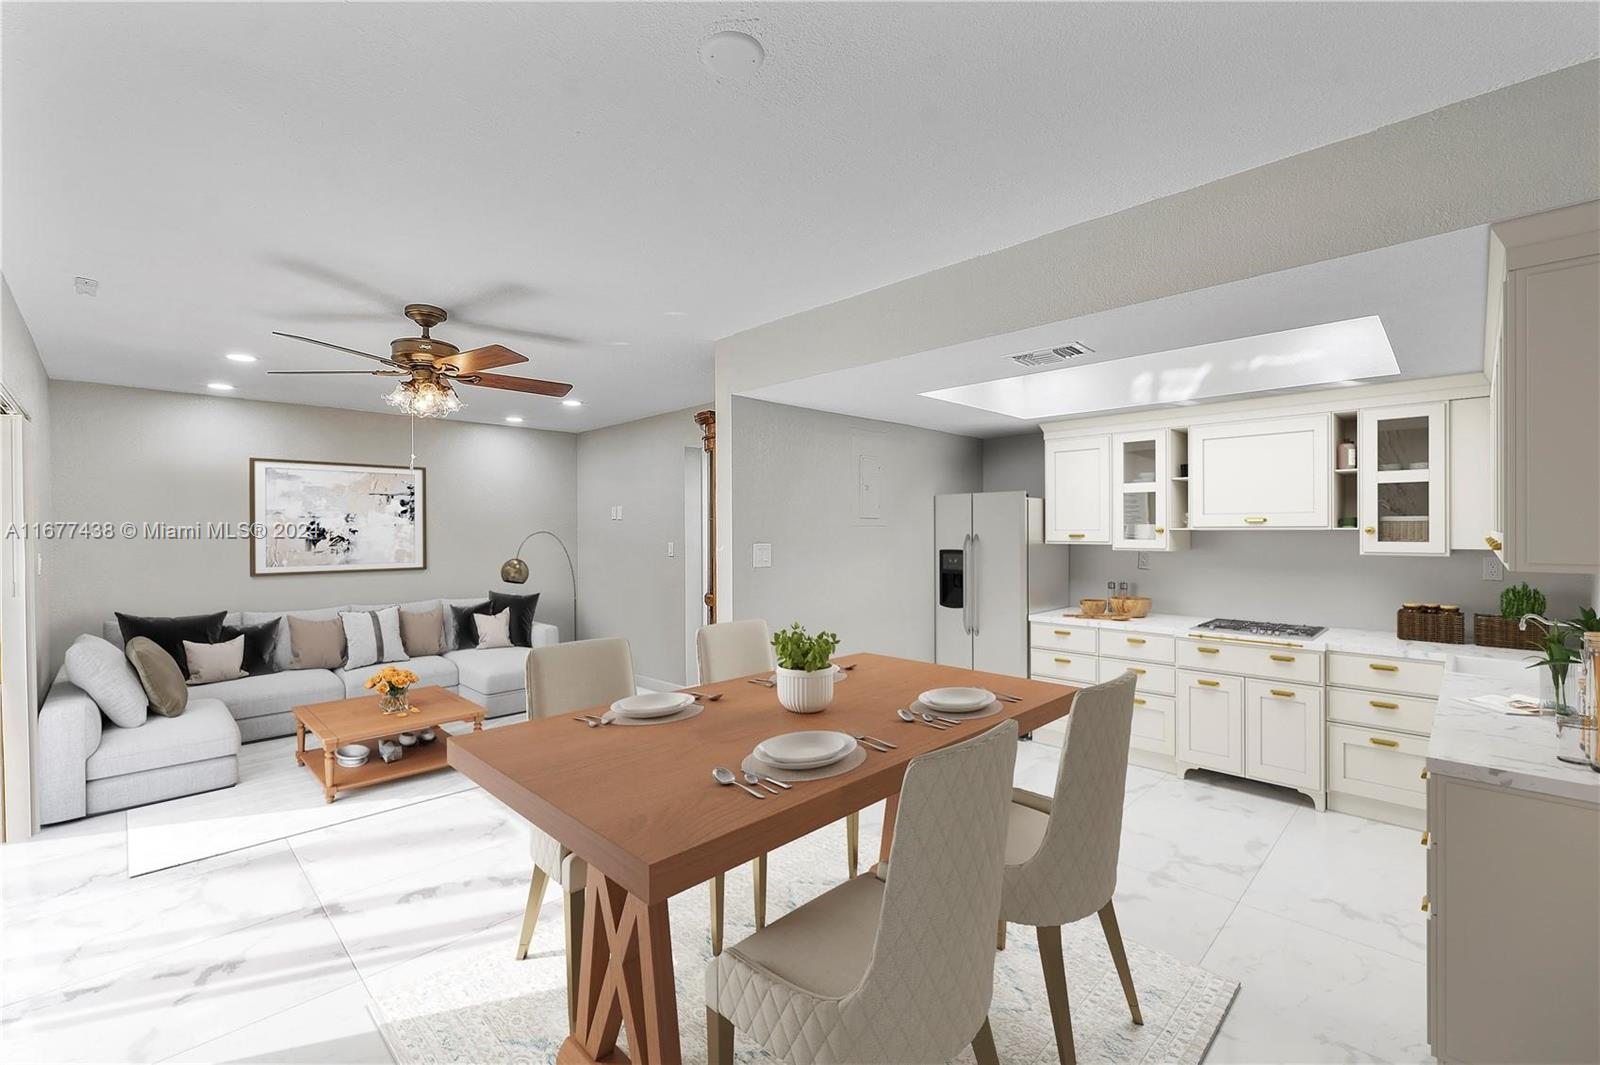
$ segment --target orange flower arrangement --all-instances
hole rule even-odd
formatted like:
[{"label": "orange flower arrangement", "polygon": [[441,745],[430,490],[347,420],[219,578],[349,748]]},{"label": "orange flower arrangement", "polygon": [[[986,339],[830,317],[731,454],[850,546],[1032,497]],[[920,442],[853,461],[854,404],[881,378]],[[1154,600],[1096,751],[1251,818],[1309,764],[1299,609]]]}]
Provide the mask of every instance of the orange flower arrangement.
[{"label": "orange flower arrangement", "polygon": [[377,689],[386,694],[400,694],[418,681],[418,676],[412,671],[392,666],[387,666],[365,680],[366,689]]}]

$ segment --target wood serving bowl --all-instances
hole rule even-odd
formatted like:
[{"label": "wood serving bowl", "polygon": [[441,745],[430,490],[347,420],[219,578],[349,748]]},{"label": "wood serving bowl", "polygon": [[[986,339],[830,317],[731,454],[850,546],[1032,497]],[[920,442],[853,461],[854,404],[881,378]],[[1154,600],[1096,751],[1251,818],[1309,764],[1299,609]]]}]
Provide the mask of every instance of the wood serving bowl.
[{"label": "wood serving bowl", "polygon": [[1125,614],[1132,618],[1143,618],[1149,614],[1153,606],[1151,597],[1127,596],[1125,597],[1115,597],[1110,600],[1112,611],[1117,614]]},{"label": "wood serving bowl", "polygon": [[1103,599],[1086,598],[1080,600],[1080,611],[1087,616],[1098,616],[1106,612],[1108,604],[1107,600]]}]

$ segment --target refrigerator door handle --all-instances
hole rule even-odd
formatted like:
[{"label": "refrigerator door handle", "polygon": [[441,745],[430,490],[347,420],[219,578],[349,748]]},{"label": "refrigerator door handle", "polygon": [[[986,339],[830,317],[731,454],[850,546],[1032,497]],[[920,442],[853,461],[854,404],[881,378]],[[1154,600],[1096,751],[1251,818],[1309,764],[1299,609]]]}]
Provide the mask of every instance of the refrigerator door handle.
[{"label": "refrigerator door handle", "polygon": [[972,594],[971,590],[972,566],[972,549],[973,535],[969,533],[964,536],[962,552],[962,594],[963,598],[962,613],[962,620],[964,632],[969,636],[973,634],[971,618]]},{"label": "refrigerator door handle", "polygon": [[965,577],[967,599],[963,600],[972,604],[970,633],[975,637],[980,636],[980,629],[977,598],[977,569],[975,564],[980,541],[980,537],[975,533],[970,535],[970,548]]}]

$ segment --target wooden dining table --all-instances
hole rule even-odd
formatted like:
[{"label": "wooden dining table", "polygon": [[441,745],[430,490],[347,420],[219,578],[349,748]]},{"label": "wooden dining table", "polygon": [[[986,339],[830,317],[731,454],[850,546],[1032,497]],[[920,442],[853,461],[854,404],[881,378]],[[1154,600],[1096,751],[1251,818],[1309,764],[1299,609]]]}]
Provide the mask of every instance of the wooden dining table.
[{"label": "wooden dining table", "polygon": [[[561,843],[587,864],[575,1021],[556,1059],[562,1064],[630,1061],[616,1043],[623,1025],[634,1061],[673,1065],[681,1061],[668,906],[673,896],[879,801],[887,800],[880,858],[888,859],[897,799],[907,764],[919,755],[962,741],[1012,719],[1024,733],[1068,714],[1076,687],[872,654],[855,654],[835,660],[850,671],[824,712],[795,715],[780,707],[774,689],[740,678],[692,690],[722,698],[706,701],[700,715],[659,725],[584,727],[568,714],[451,738],[448,763]],[[873,736],[897,745],[888,752],[868,751],[865,763],[838,776],[801,783],[761,801],[712,779],[714,766],[735,770],[758,742],[782,733],[823,728]],[[945,730],[903,722],[895,713],[930,688],[974,685],[1017,698],[994,716],[970,719]]]}]

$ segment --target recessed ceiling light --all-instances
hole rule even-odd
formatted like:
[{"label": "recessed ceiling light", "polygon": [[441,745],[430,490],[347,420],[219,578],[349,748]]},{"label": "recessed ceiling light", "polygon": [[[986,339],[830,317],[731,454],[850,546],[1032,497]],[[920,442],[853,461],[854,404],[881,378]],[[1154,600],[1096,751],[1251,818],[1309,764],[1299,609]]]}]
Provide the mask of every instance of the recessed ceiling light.
[{"label": "recessed ceiling light", "polygon": [[235,386],[231,384],[222,382],[210,382],[206,386],[212,390],[225,392],[234,390]]},{"label": "recessed ceiling light", "polygon": [[623,347],[630,346],[631,342],[627,340],[613,340],[607,342],[608,346]]},{"label": "recessed ceiling light", "polygon": [[742,79],[750,77],[764,62],[764,48],[756,38],[747,33],[730,29],[710,33],[700,42],[698,50],[700,61],[705,68],[719,78],[730,79]]},{"label": "recessed ceiling light", "polygon": [[571,408],[582,407],[582,401],[577,399],[569,399],[571,398],[562,400],[563,406]]},{"label": "recessed ceiling light", "polygon": [[688,312],[679,310],[671,310],[664,312],[666,317],[686,317]]},{"label": "recessed ceiling light", "polygon": [[513,415],[505,417],[504,421],[511,424],[521,424],[524,419],[520,416]]},{"label": "recessed ceiling light", "polygon": [[238,352],[227,353],[225,358],[231,361],[242,363],[252,363],[258,360],[253,354]]}]

